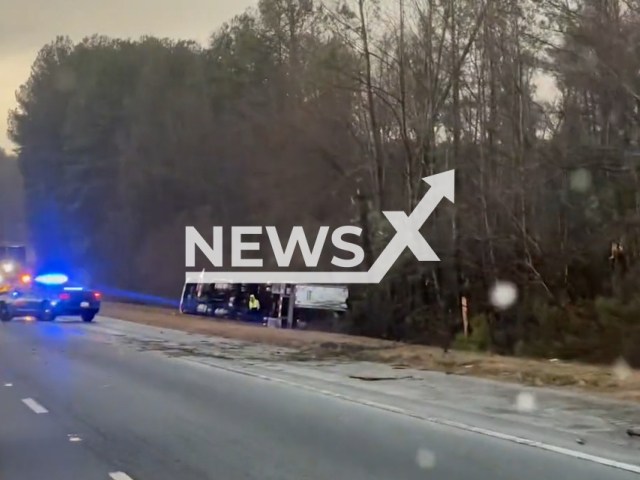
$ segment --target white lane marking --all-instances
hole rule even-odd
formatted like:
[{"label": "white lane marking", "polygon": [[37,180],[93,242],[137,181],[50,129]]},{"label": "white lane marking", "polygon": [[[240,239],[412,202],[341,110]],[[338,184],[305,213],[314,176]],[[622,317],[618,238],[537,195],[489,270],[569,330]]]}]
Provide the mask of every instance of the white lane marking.
[{"label": "white lane marking", "polygon": [[72,434],[68,434],[69,441],[72,442],[80,442],[82,441],[80,437],[78,435]]},{"label": "white lane marking", "polygon": [[437,417],[424,416],[404,409],[380,403],[357,398],[291,381],[268,376],[245,370],[225,366],[218,364],[207,364],[189,359],[183,358],[178,360],[202,366],[208,366],[239,374],[274,382],[328,396],[350,402],[404,415],[432,423],[471,432],[522,445],[560,454],[574,458],[591,462],[625,471],[640,474],[640,465],[629,464],[545,443],[474,426]]},{"label": "white lane marking", "polygon": [[7,387],[12,387],[12,383],[5,383],[4,386]]},{"label": "white lane marking", "polygon": [[48,410],[31,398],[27,398],[22,400],[22,402],[26,405],[33,411],[37,414],[48,413]]},{"label": "white lane marking", "polygon": [[[617,461],[585,453],[532,440],[477,427],[437,417],[427,417],[401,408],[353,397],[291,381],[281,379],[264,375],[247,370],[225,366],[221,364],[204,363],[186,358],[173,359],[201,367],[216,368],[230,372],[274,382],[336,398],[346,401],[403,415],[429,422],[483,435],[490,437],[552,452],[622,470],[640,474],[640,466]],[[124,334],[118,332],[118,328],[103,328],[113,335],[126,337],[128,332]],[[106,320],[129,325],[136,323],[108,317],[101,317]],[[185,334],[181,330],[174,329],[163,329],[175,333]],[[128,480],[127,476],[114,479],[115,480]],[[139,330],[155,328],[154,327],[144,326]]]},{"label": "white lane marking", "polygon": [[114,480],[134,480],[124,472],[112,472],[108,475]]}]

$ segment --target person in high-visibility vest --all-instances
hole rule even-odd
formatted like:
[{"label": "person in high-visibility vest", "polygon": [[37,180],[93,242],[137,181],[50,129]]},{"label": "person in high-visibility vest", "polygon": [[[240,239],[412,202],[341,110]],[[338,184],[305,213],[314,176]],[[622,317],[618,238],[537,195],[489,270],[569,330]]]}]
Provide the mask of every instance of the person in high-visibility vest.
[{"label": "person in high-visibility vest", "polygon": [[249,298],[249,311],[253,313],[259,311],[260,307],[260,303],[258,299],[254,296],[256,295],[251,294]]}]

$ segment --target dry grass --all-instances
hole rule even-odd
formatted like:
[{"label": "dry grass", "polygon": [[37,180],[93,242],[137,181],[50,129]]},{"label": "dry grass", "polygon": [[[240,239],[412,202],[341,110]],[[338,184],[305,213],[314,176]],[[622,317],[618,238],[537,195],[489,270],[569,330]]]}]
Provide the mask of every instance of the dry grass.
[{"label": "dry grass", "polygon": [[187,332],[286,347],[301,348],[320,343],[351,344],[355,342],[360,345],[365,345],[372,348],[384,348],[398,344],[380,340],[319,332],[266,328],[260,325],[251,324],[232,321],[180,314],[176,311],[161,307],[155,307],[104,302],[101,309],[101,315],[153,326],[176,329]]},{"label": "dry grass", "polygon": [[612,367],[545,360],[505,357],[476,352],[451,351],[445,354],[439,348],[404,344],[382,340],[321,332],[273,329],[242,323],[185,315],[163,308],[104,302],[102,309],[103,315],[143,324],[212,336],[227,338],[295,349],[292,359],[301,360],[340,358],[378,362],[392,365],[398,368],[413,368],[494,379],[530,385],[574,388],[626,400],[640,401],[640,371],[629,372],[626,379],[619,376]]}]

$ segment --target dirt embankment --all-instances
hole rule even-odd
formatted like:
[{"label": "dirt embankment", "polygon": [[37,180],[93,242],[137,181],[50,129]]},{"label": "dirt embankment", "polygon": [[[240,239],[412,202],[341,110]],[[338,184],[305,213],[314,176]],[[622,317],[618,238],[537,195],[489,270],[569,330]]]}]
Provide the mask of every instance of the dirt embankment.
[{"label": "dirt embankment", "polygon": [[575,388],[628,400],[640,401],[640,371],[631,370],[623,364],[615,366],[601,366],[564,362],[553,359],[544,360],[504,357],[477,352],[451,351],[445,354],[438,348],[404,344],[382,340],[321,332],[274,329],[237,322],[185,315],[165,308],[104,302],[101,314],[105,316],[158,327],[181,330],[187,332],[291,348],[295,350],[290,359],[299,361],[328,358],[341,358],[385,363],[400,367],[439,371],[453,374],[475,376],[531,385]]}]

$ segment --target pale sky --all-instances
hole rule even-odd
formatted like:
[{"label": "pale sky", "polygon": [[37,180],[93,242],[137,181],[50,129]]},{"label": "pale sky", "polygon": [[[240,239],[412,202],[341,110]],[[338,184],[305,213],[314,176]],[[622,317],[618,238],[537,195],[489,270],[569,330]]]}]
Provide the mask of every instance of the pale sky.
[{"label": "pale sky", "polygon": [[144,35],[177,38],[187,38],[205,42],[210,34],[225,21],[257,2],[253,0],[0,0],[2,4],[0,16],[0,146],[8,150],[13,148],[6,135],[8,109],[15,107],[15,90],[28,79],[31,66],[39,49],[58,35],[69,35],[75,42],[93,34],[102,34],[115,37],[137,37]]}]

